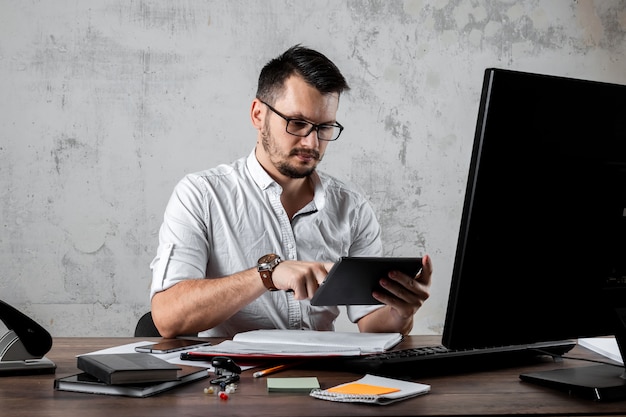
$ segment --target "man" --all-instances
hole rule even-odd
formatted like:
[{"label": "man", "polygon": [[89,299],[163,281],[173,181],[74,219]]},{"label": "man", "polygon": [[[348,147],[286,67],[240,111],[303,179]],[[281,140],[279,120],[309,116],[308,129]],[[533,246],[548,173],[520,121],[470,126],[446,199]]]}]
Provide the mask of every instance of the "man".
[{"label": "man", "polygon": [[[230,337],[242,331],[265,328],[333,330],[333,323],[339,312],[338,308],[310,306],[309,300],[339,256],[382,256],[380,228],[372,209],[362,195],[350,189],[342,182],[316,170],[330,141],[337,139],[343,128],[336,120],[340,94],[349,87],[337,67],[319,52],[297,45],[269,63],[261,70],[256,97],[251,103],[251,121],[258,133],[256,147],[250,155],[230,164],[186,176],[176,187],[166,209],[160,232],[157,254],[151,265],[153,272],[151,294],[153,319],[162,337],[174,337],[181,334],[198,333],[202,336]],[[432,270],[430,258],[424,255],[422,271],[414,278],[394,271],[380,281],[385,291],[372,294],[384,305],[372,306],[348,306],[348,314],[362,332],[400,332],[406,334],[412,329],[414,314],[428,297]]]}]

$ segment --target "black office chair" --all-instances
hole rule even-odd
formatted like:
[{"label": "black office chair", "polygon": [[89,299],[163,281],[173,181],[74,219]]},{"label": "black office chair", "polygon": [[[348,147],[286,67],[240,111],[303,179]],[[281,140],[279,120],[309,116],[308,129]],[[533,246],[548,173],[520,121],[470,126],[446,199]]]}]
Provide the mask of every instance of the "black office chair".
[{"label": "black office chair", "polygon": [[151,312],[147,312],[139,320],[136,326],[134,334],[135,337],[161,337],[161,336],[153,321]]}]

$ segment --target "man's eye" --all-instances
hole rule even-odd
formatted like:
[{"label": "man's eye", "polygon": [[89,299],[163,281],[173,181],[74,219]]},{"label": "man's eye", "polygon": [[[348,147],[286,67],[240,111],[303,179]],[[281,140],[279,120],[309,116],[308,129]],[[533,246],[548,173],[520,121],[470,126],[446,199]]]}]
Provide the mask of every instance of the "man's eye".
[{"label": "man's eye", "polygon": [[310,125],[308,122],[300,120],[292,120],[291,123],[295,129],[307,129]]}]

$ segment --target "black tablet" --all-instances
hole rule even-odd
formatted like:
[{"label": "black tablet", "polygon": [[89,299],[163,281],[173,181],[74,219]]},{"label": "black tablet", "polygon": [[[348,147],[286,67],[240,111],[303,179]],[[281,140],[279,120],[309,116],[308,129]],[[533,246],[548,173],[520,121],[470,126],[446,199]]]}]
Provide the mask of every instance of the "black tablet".
[{"label": "black tablet", "polygon": [[316,306],[341,305],[369,305],[380,304],[380,302],[372,297],[372,292],[376,290],[383,291],[378,281],[392,270],[397,270],[412,277],[416,275],[422,267],[421,258],[367,257],[342,257],[331,269],[324,281],[311,299],[311,304]]}]

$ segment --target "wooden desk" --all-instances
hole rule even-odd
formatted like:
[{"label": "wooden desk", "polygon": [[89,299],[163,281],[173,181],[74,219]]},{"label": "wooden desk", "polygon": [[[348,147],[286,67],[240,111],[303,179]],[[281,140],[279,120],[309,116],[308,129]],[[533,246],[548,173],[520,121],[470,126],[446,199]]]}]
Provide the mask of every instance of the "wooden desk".
[{"label": "wooden desk", "polygon": [[[52,350],[46,356],[57,364],[56,374],[24,376],[0,377],[0,414],[7,417],[68,416],[112,417],[135,416],[163,417],[182,416],[291,416],[402,416],[535,414],[550,415],[626,415],[626,402],[598,403],[570,397],[563,393],[520,381],[518,375],[524,371],[581,366],[587,366],[585,362],[566,360],[561,363],[550,362],[518,368],[449,376],[418,378],[419,382],[430,384],[433,390],[429,394],[386,406],[329,402],[312,398],[305,394],[266,393],[266,378],[252,378],[253,370],[244,371],[237,391],[226,401],[203,393],[203,388],[210,385],[206,379],[149,398],[132,398],[54,391],[53,378],[77,373],[75,355],[133,342],[139,340],[131,338],[55,338]],[[352,373],[316,370],[312,367],[308,369],[290,369],[275,375],[286,376],[317,376],[323,389],[356,379],[362,375]],[[438,337],[412,336],[403,341],[401,347],[438,344]],[[579,357],[598,357],[593,353],[578,345],[569,355]]]}]

